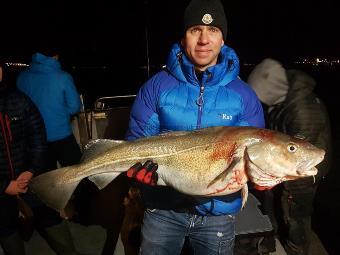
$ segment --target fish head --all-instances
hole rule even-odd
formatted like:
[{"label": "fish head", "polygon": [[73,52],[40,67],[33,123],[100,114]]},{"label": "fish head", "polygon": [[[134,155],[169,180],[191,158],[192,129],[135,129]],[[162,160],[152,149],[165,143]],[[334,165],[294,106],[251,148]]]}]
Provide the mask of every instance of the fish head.
[{"label": "fish head", "polygon": [[245,151],[247,173],[250,180],[255,184],[255,188],[260,190],[269,189],[282,182],[288,180],[294,180],[300,178],[316,175],[318,171],[316,167],[323,159],[325,154],[325,151],[300,138],[291,136],[278,132],[270,130],[260,130],[261,135],[257,137],[252,144],[248,145]]}]

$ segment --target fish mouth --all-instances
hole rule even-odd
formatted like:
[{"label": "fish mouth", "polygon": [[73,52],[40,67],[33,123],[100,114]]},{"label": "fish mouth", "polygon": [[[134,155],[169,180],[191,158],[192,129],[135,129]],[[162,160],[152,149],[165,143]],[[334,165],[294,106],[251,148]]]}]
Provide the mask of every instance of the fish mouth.
[{"label": "fish mouth", "polygon": [[255,187],[257,187],[262,190],[263,189],[269,189],[273,187],[282,182],[283,182],[283,178],[272,175],[266,172],[256,165],[253,162],[249,161],[248,166],[249,167],[248,172],[248,176],[250,179],[255,185]]},{"label": "fish mouth", "polygon": [[300,175],[298,176],[313,176],[317,175],[318,171],[319,170],[315,167],[312,168],[307,170],[299,170],[296,172]]}]

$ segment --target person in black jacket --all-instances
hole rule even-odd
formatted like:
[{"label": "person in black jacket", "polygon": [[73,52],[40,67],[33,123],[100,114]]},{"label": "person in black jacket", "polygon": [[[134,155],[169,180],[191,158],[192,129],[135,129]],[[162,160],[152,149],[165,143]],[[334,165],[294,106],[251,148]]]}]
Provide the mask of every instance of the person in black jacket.
[{"label": "person in black jacket", "polygon": [[[310,239],[312,231],[311,226],[311,218],[313,210],[313,202],[315,193],[319,183],[326,175],[330,168],[331,158],[331,135],[330,122],[327,110],[323,102],[313,91],[316,85],[315,80],[307,74],[298,70],[286,70],[277,60],[271,59],[265,59],[253,69],[248,78],[248,83],[255,91],[267,110],[265,111],[266,115],[266,127],[272,129],[302,138],[320,148],[324,149],[326,153],[325,159],[317,166],[318,170],[318,174],[314,177],[309,177],[285,182],[279,185],[272,191],[268,191],[264,192],[264,206],[271,219],[281,235],[280,236],[287,254],[308,254]],[[274,210],[273,201],[279,201],[278,210]]]},{"label": "person in black jacket", "polygon": [[33,103],[27,96],[15,89],[15,87],[9,87],[4,65],[0,64],[0,244],[6,254],[13,254],[18,255],[25,254],[24,244],[18,234],[19,214],[17,200],[17,196],[27,192],[29,183],[33,175],[44,169],[44,155],[47,148],[45,129],[44,124],[39,112]]}]

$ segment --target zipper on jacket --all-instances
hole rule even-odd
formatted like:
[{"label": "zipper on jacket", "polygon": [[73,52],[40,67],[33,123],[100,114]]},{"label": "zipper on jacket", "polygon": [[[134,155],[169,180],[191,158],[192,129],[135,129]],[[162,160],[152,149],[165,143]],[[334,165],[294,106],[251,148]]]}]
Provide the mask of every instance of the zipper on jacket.
[{"label": "zipper on jacket", "polygon": [[[4,142],[5,143],[6,151],[7,156],[8,164],[10,171],[12,179],[14,179],[15,173],[14,174],[14,169],[12,163],[10,149],[10,143],[12,139],[12,135],[11,135],[9,119],[6,113],[4,116],[0,111],[0,125],[2,130]],[[7,131],[6,129],[7,127]]]},{"label": "zipper on jacket", "polygon": [[197,128],[201,128],[201,123],[203,107],[204,100],[203,98],[204,90],[204,86],[202,82],[200,85],[200,90],[199,95],[196,101],[196,103],[198,106],[198,115],[197,124]]}]

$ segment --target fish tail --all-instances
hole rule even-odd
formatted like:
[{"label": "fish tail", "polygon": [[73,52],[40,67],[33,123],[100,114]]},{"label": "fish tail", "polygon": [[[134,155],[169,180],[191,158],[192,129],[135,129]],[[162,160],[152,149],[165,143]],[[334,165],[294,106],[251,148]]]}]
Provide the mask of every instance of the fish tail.
[{"label": "fish tail", "polygon": [[81,180],[71,182],[67,182],[57,181],[55,180],[61,180],[66,171],[70,168],[75,168],[74,167],[67,167],[56,169],[33,178],[29,186],[30,190],[38,196],[38,198],[48,206],[58,211],[63,210],[66,206],[73,193],[80,181]]}]

